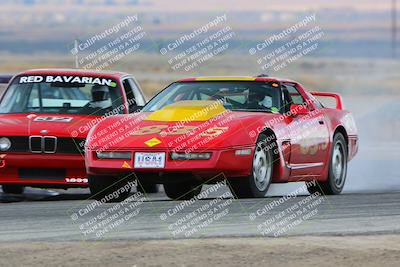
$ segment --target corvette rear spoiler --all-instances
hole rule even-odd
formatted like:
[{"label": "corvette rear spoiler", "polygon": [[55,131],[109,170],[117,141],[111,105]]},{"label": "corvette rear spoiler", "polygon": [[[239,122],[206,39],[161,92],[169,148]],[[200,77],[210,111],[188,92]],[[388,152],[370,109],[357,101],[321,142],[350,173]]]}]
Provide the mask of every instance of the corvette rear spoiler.
[{"label": "corvette rear spoiler", "polygon": [[339,94],[335,93],[327,92],[310,92],[313,96],[318,97],[325,97],[334,98],[336,102],[336,109],[340,109],[340,110],[344,109],[344,107],[343,103],[342,98]]}]

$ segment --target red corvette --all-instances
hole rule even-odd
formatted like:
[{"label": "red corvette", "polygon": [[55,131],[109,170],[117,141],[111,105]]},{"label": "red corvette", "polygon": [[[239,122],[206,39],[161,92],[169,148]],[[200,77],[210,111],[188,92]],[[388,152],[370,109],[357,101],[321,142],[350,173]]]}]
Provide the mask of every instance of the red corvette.
[{"label": "red corvette", "polygon": [[145,103],[140,89],[133,77],[125,73],[76,70],[46,69],[48,70],[30,70],[16,75],[10,83],[0,102],[0,184],[5,193],[22,193],[25,186],[30,186],[52,188],[88,187],[83,151],[85,140],[90,129],[99,121],[105,117],[116,114],[126,114]]},{"label": "red corvette", "polygon": [[[166,194],[173,199],[189,199],[200,193],[203,184],[226,180],[233,194],[238,198],[257,197],[264,197],[271,183],[281,183],[301,181],[317,181],[317,183],[307,183],[309,193],[340,194],[344,186],[346,177],[347,163],[357,154],[358,144],[357,130],[352,115],[344,109],[340,95],[332,93],[308,93],[299,83],[289,80],[260,76],[256,77],[204,77],[183,79],[170,85],[149,101],[140,114],[127,117],[123,115],[110,117],[96,125],[89,134],[85,154],[91,192],[97,200],[120,201],[128,196],[130,180],[136,179],[140,182],[152,182],[164,184]],[[98,136],[114,125],[123,125],[112,141]],[[336,108],[325,107],[317,98],[331,97],[336,101]]]}]

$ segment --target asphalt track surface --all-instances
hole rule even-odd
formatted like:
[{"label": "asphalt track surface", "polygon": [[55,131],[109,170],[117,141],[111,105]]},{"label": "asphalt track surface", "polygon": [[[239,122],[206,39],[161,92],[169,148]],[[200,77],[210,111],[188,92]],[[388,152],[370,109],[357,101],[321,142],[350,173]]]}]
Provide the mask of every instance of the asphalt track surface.
[{"label": "asphalt track surface", "polygon": [[[280,196],[273,196],[262,199],[232,199],[225,187],[205,198],[194,202],[177,211],[183,201],[172,201],[166,198],[163,192],[148,195],[144,198],[138,198],[128,203],[134,206],[128,210],[112,203],[104,204],[84,214],[81,212],[95,202],[90,200],[86,190],[58,191],[43,191],[31,190],[23,196],[13,196],[0,193],[0,234],[0,242],[15,241],[53,241],[120,240],[170,239],[189,238],[238,237],[279,236],[328,235],[349,235],[398,234],[400,230],[400,192],[384,193],[350,193],[337,196],[321,196],[312,198],[299,191],[299,196],[284,199]],[[93,226],[93,217],[105,219],[124,209],[125,213],[123,222],[119,225],[102,224],[103,230],[108,225],[108,231],[98,236],[99,231],[83,232]],[[223,207],[210,216],[214,218],[212,222],[201,227],[195,223],[188,227],[189,230],[179,232],[180,227],[192,219],[190,215],[196,213],[196,219],[218,206],[211,204],[216,198]],[[310,214],[297,224],[291,223],[289,216],[312,204],[303,216]],[[278,204],[265,212],[274,201]],[[279,234],[277,229],[287,229]],[[266,224],[271,231],[265,231]],[[286,223],[278,224],[286,218]],[[197,231],[188,231],[196,227]],[[80,210],[82,215],[76,217]],[[271,230],[275,224],[275,230]]]}]

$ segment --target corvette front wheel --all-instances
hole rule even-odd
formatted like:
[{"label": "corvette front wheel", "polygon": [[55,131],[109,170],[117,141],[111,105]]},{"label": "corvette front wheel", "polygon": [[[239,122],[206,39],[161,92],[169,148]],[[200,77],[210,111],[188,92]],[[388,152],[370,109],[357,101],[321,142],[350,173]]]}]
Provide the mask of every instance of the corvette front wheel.
[{"label": "corvette front wheel", "polygon": [[164,184],[164,189],[166,194],[170,199],[177,200],[189,200],[201,193],[202,187],[202,185],[197,184],[199,183],[187,182],[181,182],[179,183],[170,183]]},{"label": "corvette front wheel", "polygon": [[346,142],[344,137],[341,133],[337,133],[334,137],[332,148],[330,156],[329,169],[328,180],[325,182],[317,182],[316,184],[306,183],[309,193],[313,194],[317,192],[327,195],[336,195],[341,193],[343,189],[345,183],[347,172],[347,155],[348,155]]},{"label": "corvette front wheel", "polygon": [[248,177],[233,178],[229,179],[229,183],[231,191],[234,196],[238,198],[258,198],[265,197],[272,181],[273,167],[273,160],[272,143],[267,141],[267,135],[261,134],[257,141],[253,158],[252,169],[252,174]]},{"label": "corvette front wheel", "polygon": [[121,177],[101,176],[97,176],[89,175],[89,186],[91,194],[93,199],[104,202],[120,202],[126,199],[129,195],[133,184],[133,180],[129,176]]},{"label": "corvette front wheel", "polygon": [[157,184],[145,181],[139,181],[137,188],[138,191],[144,193],[158,193],[159,191],[159,185]]}]

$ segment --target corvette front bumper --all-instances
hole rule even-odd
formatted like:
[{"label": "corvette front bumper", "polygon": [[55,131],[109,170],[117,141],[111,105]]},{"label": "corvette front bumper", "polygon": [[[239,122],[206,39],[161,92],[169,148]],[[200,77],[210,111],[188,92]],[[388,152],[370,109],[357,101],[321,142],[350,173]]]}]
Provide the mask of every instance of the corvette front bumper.
[{"label": "corvette front bumper", "polygon": [[[94,150],[87,153],[86,162],[87,170],[88,174],[95,175],[117,175],[121,173],[131,172],[140,173],[169,173],[184,172],[207,177],[210,176],[214,176],[222,173],[226,176],[234,177],[249,176],[252,168],[252,160],[254,151],[254,147],[236,147],[222,150],[203,150],[197,152],[211,152],[212,154],[210,159],[206,160],[172,160],[169,154],[174,151],[159,149],[155,150],[141,149],[129,150],[132,154],[131,160],[115,159],[98,159]],[[135,168],[134,155],[135,152],[164,152],[166,156],[165,159],[165,166],[162,168]],[[235,151],[249,149],[251,154],[243,155],[238,155]]]}]

